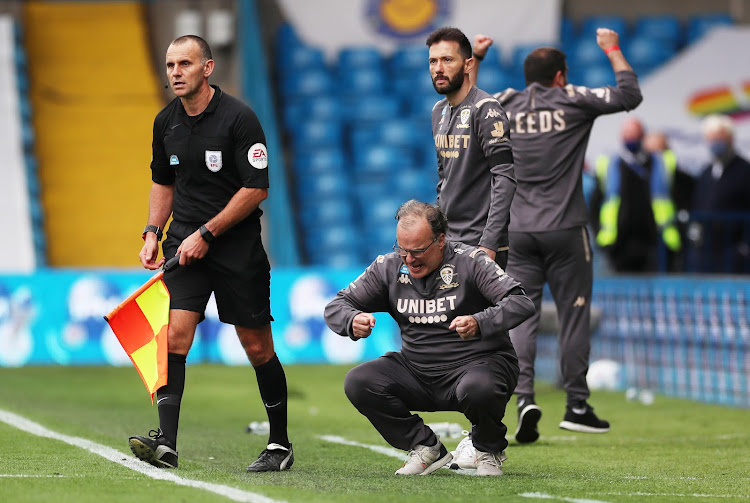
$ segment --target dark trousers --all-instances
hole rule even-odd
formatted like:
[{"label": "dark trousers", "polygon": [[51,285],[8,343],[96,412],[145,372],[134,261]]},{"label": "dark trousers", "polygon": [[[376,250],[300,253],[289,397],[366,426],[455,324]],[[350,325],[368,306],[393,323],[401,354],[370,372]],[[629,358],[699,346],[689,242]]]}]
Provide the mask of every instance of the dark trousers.
[{"label": "dark trousers", "polygon": [[508,446],[505,437],[507,429],[502,421],[507,403],[516,384],[519,369],[512,363],[501,357],[493,355],[476,360],[462,367],[436,375],[417,371],[400,353],[391,352],[379,358],[362,364],[349,371],[344,384],[346,395],[359,412],[366,416],[381,435],[393,447],[408,451],[419,445],[433,446],[436,442],[436,436],[420,417],[410,411],[461,411],[472,424],[472,442],[477,449],[486,452],[498,453]]},{"label": "dark trousers", "polygon": [[557,310],[559,324],[560,368],[568,404],[575,406],[581,401],[588,399],[590,393],[586,381],[590,350],[590,307],[593,278],[592,253],[586,227],[579,227],[566,230],[530,233],[510,232],[511,245],[507,270],[509,275],[520,282],[535,305],[536,313],[509,333],[519,360],[520,373],[516,395],[534,395],[534,363],[536,355],[536,341],[541,310],[543,287],[548,282]]}]

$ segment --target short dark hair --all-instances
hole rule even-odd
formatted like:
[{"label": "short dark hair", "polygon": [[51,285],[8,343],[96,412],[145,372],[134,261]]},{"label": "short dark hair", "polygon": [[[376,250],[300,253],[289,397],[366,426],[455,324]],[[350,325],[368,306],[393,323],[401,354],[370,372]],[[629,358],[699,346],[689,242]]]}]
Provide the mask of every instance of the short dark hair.
[{"label": "short dark hair", "polygon": [[468,59],[472,57],[472,50],[471,43],[463,32],[457,28],[453,27],[443,27],[436,30],[429,35],[426,41],[426,45],[430,47],[435,44],[442,41],[453,41],[459,43],[459,53],[464,59]]},{"label": "short dark hair", "polygon": [[191,41],[195,42],[199,47],[200,52],[201,64],[205,64],[209,60],[213,59],[211,49],[208,43],[202,38],[196,35],[185,35],[179,37],[172,41],[171,45],[179,45]]},{"label": "short dark hair", "polygon": [[531,52],[526,58],[524,62],[524,72],[527,85],[537,82],[545,86],[551,86],[557,72],[561,71],[566,75],[567,69],[566,56],[564,52],[558,49],[551,47],[539,47]]},{"label": "short dark hair", "polygon": [[442,233],[446,233],[448,224],[447,219],[442,211],[437,205],[423,202],[413,199],[402,204],[398,209],[395,215],[396,220],[401,221],[402,218],[409,217],[417,218],[421,217],[426,219],[431,228],[434,237],[438,236]]}]

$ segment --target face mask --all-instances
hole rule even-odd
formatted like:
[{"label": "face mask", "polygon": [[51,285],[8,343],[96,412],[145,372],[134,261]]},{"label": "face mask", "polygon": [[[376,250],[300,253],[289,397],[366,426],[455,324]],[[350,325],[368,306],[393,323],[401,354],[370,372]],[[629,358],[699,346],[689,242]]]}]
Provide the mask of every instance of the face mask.
[{"label": "face mask", "polygon": [[641,149],[642,143],[639,139],[634,141],[626,141],[624,144],[625,148],[629,151],[633,153],[638,153]]},{"label": "face mask", "polygon": [[709,143],[709,149],[712,155],[716,158],[720,158],[724,156],[729,150],[730,146],[728,142],[721,140],[716,140]]}]

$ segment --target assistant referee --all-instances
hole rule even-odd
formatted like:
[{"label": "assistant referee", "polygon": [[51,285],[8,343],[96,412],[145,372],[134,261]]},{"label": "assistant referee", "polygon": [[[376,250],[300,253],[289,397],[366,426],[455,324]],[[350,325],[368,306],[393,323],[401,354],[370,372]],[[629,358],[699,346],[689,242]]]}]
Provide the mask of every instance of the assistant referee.
[{"label": "assistant referee", "polygon": [[[246,470],[252,472],[285,470],[291,467],[294,459],[287,433],[287,385],[284,371],[275,353],[270,322],[270,265],[261,240],[260,204],[268,195],[268,158],[264,132],[254,112],[245,104],[207,82],[215,66],[209,45],[200,37],[188,35],[173,40],[166,53],[166,73],[176,98],[157,114],[154,122],[151,166],[153,183],[150,194],[148,223],[143,234],[145,243],[138,257],[146,269],[157,269],[167,259],[179,254],[180,267],[163,277],[171,295],[169,326],[168,384],[156,391],[160,428],[145,436],[129,437],[130,448],[139,459],[161,468],[178,467],[177,436],[180,408],[185,382],[185,362],[211,293],[215,295],[220,321],[235,326],[239,339],[255,371],[260,392],[270,423],[268,446]],[[158,260],[158,243],[170,214],[173,218],[163,245],[164,257]]]}]

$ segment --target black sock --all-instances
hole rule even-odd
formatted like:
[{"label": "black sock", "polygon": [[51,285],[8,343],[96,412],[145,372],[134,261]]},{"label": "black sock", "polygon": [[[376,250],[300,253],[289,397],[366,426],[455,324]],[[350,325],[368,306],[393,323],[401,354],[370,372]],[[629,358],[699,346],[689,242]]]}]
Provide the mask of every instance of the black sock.
[{"label": "black sock", "polygon": [[159,416],[160,427],[164,436],[176,449],[177,443],[177,436],[181,399],[184,391],[185,379],[186,355],[174,353],[168,353],[168,384],[162,387],[157,390],[157,405]]},{"label": "black sock", "polygon": [[267,362],[254,368],[261,397],[266,409],[270,427],[269,439],[268,443],[276,443],[286,447],[290,447],[287,432],[287,385],[284,370],[276,354]]}]

